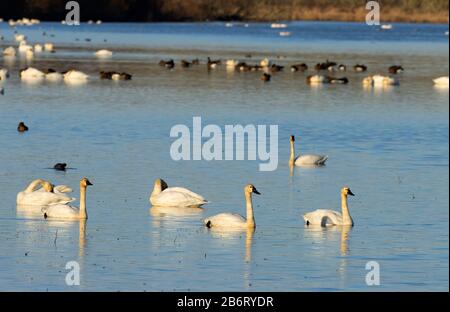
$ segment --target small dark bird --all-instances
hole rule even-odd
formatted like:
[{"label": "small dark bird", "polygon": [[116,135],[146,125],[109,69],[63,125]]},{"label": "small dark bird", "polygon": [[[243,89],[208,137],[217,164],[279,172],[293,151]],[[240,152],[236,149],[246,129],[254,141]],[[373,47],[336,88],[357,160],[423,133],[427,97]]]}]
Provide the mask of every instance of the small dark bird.
[{"label": "small dark bird", "polygon": [[173,59],[171,59],[168,61],[161,60],[159,63],[159,65],[168,69],[173,69],[175,66],[175,61],[174,63]]},{"label": "small dark bird", "polygon": [[357,72],[363,72],[367,71],[367,67],[366,65],[358,64],[354,66],[354,70]]},{"label": "small dark bird", "polygon": [[402,66],[396,65],[394,65],[389,67],[389,73],[393,74],[397,74],[400,73],[404,71],[404,68]]},{"label": "small dark bird", "polygon": [[66,169],[67,164],[65,163],[58,163],[56,164],[55,164],[53,168],[56,170],[61,171],[65,171]]},{"label": "small dark bird", "polygon": [[193,59],[191,63],[193,64],[191,65],[199,65],[200,63],[199,59],[195,59],[194,60]]},{"label": "small dark bird", "polygon": [[192,63],[185,60],[181,60],[181,67],[184,68],[188,68],[192,66]]},{"label": "small dark bird", "polygon": [[304,63],[300,64],[292,65],[291,67],[291,71],[294,72],[300,71],[303,72],[307,70],[308,70],[308,66]]},{"label": "small dark bird", "polygon": [[343,78],[339,78],[329,77],[329,82],[332,84],[347,84],[349,82],[348,78],[344,77]]},{"label": "small dark bird", "polygon": [[25,132],[29,130],[29,128],[23,123],[25,122],[20,122],[18,125],[17,131],[18,130],[20,132]]},{"label": "small dark bird", "polygon": [[210,69],[216,68],[217,66],[221,64],[221,60],[211,60],[210,57],[208,57],[207,62],[207,68]]},{"label": "small dark bird", "polygon": [[4,88],[0,87],[0,95],[4,95]]},{"label": "small dark bird", "polygon": [[319,63],[315,65],[315,70],[317,71],[326,70],[330,70],[328,69],[333,68],[338,64],[335,62],[330,62],[329,60],[325,60],[327,61],[323,63]]},{"label": "small dark bird", "polygon": [[272,64],[272,66],[270,68],[271,71],[274,72],[278,72],[283,70],[284,68],[284,66],[276,65],[277,64]]},{"label": "small dark bird", "polygon": [[266,73],[263,73],[263,74],[260,79],[265,82],[269,82],[271,79],[271,75]]}]

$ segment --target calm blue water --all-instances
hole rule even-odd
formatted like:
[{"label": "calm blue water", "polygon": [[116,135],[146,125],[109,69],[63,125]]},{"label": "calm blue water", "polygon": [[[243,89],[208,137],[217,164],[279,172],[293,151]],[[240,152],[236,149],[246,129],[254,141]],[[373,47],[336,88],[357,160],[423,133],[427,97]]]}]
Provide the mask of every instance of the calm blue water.
[{"label": "calm blue water", "polygon": [[[70,27],[51,22],[17,29],[33,42],[55,42],[56,53],[37,55],[33,60],[0,58],[0,66],[10,69],[11,77],[1,85],[6,91],[0,98],[0,263],[0,290],[63,291],[121,290],[154,291],[190,290],[307,291],[420,291],[427,290],[448,291],[449,147],[448,90],[436,89],[431,79],[448,74],[448,25],[396,24],[390,32],[352,23],[298,23],[289,24],[290,37],[282,37],[266,23],[227,27],[222,23],[180,24],[107,24]],[[192,127],[192,116],[201,116],[204,124],[278,125],[279,129],[279,165],[275,172],[260,172],[256,161],[173,161],[170,157],[170,128],[178,123]],[[259,73],[229,73],[222,67],[208,73],[204,65],[188,69],[165,70],[156,64],[161,58],[188,59],[198,57],[204,62],[208,55],[224,59],[233,58],[255,63],[265,56],[282,65],[305,62],[311,66],[328,58],[349,65],[367,63],[370,73],[385,73],[388,66],[401,63],[406,69],[399,77],[401,86],[382,90],[365,90],[360,82],[366,74],[345,73],[351,82],[347,85],[332,85],[314,88],[305,83],[305,74],[287,71],[274,74],[271,83],[259,81]],[[31,180],[40,177],[73,187],[75,196],[79,197],[78,181],[86,175],[95,185],[88,190],[89,219],[86,223],[43,220],[40,216],[31,216],[16,209],[15,197]],[[251,181],[263,195],[254,198],[257,229],[254,233],[212,233],[202,227],[201,218],[222,212],[246,213],[242,187]],[[188,187],[212,201],[202,210],[152,210],[148,198],[156,177],[163,177],[169,185]],[[351,230],[339,228],[317,229],[304,227],[301,215],[318,208],[340,209],[339,189],[347,183],[356,196],[348,201],[355,225]],[[87,84],[79,86],[44,83],[32,85],[19,81],[18,70],[28,65],[43,69],[51,67],[61,71],[74,67],[93,76]],[[325,168],[288,170],[289,134],[297,135],[297,151],[329,154],[329,160]],[[134,75],[132,81],[116,83],[97,79],[98,72],[104,69],[126,71]],[[76,260],[81,266],[81,286],[65,285],[66,262]],[[367,261],[376,261],[380,264],[381,286],[366,286]],[[1,47],[11,46],[13,30],[0,22]],[[116,53],[111,60],[97,60],[91,53],[104,45]],[[66,162],[74,169],[61,173],[46,169],[57,162]],[[19,120],[31,127],[28,133],[20,134],[15,130]]]}]

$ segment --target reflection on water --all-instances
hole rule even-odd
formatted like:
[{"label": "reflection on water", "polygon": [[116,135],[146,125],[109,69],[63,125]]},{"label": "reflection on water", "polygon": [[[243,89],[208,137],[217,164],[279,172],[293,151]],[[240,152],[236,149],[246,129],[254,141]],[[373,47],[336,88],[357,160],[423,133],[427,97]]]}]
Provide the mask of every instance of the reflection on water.
[{"label": "reflection on water", "polygon": [[[276,291],[369,290],[364,281],[365,263],[370,260],[380,261],[385,277],[380,290],[448,290],[448,127],[448,90],[433,88],[433,78],[448,74],[448,41],[440,39],[442,25],[401,25],[387,35],[376,33],[376,41],[363,25],[346,25],[342,35],[327,23],[297,25],[292,37],[280,43],[263,23],[236,38],[218,25],[192,25],[156,24],[138,25],[105,24],[94,29],[85,24],[80,29],[94,41],[82,47],[73,45],[74,34],[53,23],[57,52],[35,55],[32,65],[41,70],[52,68],[60,72],[72,68],[85,72],[92,78],[84,84],[73,87],[63,82],[30,85],[20,80],[17,72],[26,66],[26,60],[3,58],[0,63],[9,70],[11,77],[4,83],[5,93],[0,100],[0,290],[153,290],[227,290]],[[170,156],[170,129],[177,124],[192,125],[192,116],[201,116],[205,124],[279,125],[279,166],[275,172],[258,172],[258,161],[173,161]],[[96,185],[88,195],[90,223],[43,220],[40,209],[16,208],[16,195],[27,181],[39,177],[65,185],[78,185],[81,176],[93,177]],[[362,80],[366,75],[348,71],[349,85],[308,86],[306,82],[307,73],[291,73],[288,66],[300,61],[312,66],[327,59],[350,66],[362,61],[369,66],[368,74],[385,73],[392,64],[402,64],[406,71],[398,76],[401,85],[382,90],[364,90]],[[203,228],[202,219],[231,207],[238,213],[243,207],[240,185],[252,183],[265,191],[255,204],[255,215],[258,226],[254,233],[218,233]],[[201,209],[148,207],[148,182],[155,176],[164,176],[175,184],[196,188],[211,201]],[[332,227],[324,229],[303,228],[302,214],[317,209],[339,209],[340,199],[336,191],[348,183],[359,195],[350,202],[355,226],[351,229]],[[260,81],[260,72],[230,73],[222,65],[208,73],[205,62],[207,56],[258,63],[265,56],[286,67],[265,84]],[[301,141],[299,152],[329,154],[327,166],[319,168],[288,167],[289,143],[282,140],[296,133]],[[81,287],[69,289],[65,284],[65,263],[78,259],[82,267]],[[100,69],[133,73],[133,81],[115,83],[98,79]],[[114,55],[112,59],[99,61],[91,53],[106,36]],[[173,58],[178,65],[170,72],[157,65],[159,59]],[[59,161],[77,169],[62,173],[46,169]],[[201,65],[182,70],[179,60],[201,58]],[[40,43],[42,32],[32,28],[18,29]],[[15,128],[20,120],[31,127],[27,134],[19,134]],[[133,46],[146,31],[151,33],[141,49]],[[359,40],[356,47],[344,39],[354,35]],[[340,39],[319,40],[327,32]],[[5,39],[13,32],[0,24]],[[315,42],[295,38],[298,31]],[[218,41],[223,42],[224,50],[215,46]],[[151,45],[159,40],[158,49]],[[201,28],[202,35],[194,34]]]}]

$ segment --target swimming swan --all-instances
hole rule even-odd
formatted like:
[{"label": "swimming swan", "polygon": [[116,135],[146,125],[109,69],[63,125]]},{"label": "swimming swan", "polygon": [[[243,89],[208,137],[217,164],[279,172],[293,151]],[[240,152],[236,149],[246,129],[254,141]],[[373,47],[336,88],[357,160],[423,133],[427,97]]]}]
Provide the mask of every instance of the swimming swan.
[{"label": "swimming swan", "polygon": [[165,181],[161,179],[157,179],[154,184],[154,187],[149,200],[153,206],[192,207],[198,207],[202,205],[208,203],[202,196],[191,191],[185,188],[179,187],[169,187]]},{"label": "swimming swan", "polygon": [[447,87],[448,89],[449,85],[449,77],[447,76],[442,76],[444,77],[440,77],[433,80],[434,84],[437,86]]},{"label": "swimming swan", "polygon": [[252,199],[252,193],[260,195],[260,194],[252,184],[245,185],[244,191],[246,202],[246,218],[238,214],[228,213],[222,213],[205,219],[204,222],[205,226],[209,228],[220,228],[225,230],[228,229],[239,229],[254,228],[256,227],[255,222],[253,210]]},{"label": "swimming swan", "polygon": [[63,77],[65,81],[86,81],[89,77],[88,75],[80,71],[73,70],[69,70],[63,74]]},{"label": "swimming swan", "polygon": [[74,201],[75,199],[65,194],[72,192],[70,188],[64,185],[60,185],[55,187],[50,183],[42,179],[37,179],[30,183],[27,188],[23,191],[18,193],[16,201],[18,205],[42,206],[52,204],[65,204]]},{"label": "swimming swan", "polygon": [[76,207],[66,204],[56,204],[47,206],[41,209],[43,214],[44,214],[44,218],[71,219],[69,220],[84,220],[88,218],[86,208],[86,190],[88,185],[94,185],[86,178],[80,179],[80,208]]},{"label": "swimming swan", "polygon": [[331,210],[319,209],[309,213],[305,214],[303,217],[305,221],[306,225],[319,225],[323,226],[334,225],[348,225],[353,226],[354,223],[350,215],[349,210],[347,204],[347,195],[355,196],[352,192],[349,187],[346,186],[341,189],[341,198],[342,214],[336,211]]},{"label": "swimming swan", "polygon": [[319,166],[324,165],[329,156],[326,155],[319,155],[311,154],[303,155],[299,155],[295,158],[295,151],[294,146],[295,138],[292,134],[290,137],[290,156],[289,163],[292,167],[293,165],[298,166]]}]

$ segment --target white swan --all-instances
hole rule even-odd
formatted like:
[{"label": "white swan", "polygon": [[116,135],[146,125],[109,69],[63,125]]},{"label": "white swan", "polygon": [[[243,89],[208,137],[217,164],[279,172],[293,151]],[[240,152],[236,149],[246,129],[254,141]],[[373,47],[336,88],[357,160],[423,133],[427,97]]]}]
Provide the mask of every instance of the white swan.
[{"label": "white swan", "polygon": [[436,86],[443,87],[449,87],[449,78],[448,76],[444,76],[434,79],[433,81]]},{"label": "white swan", "polygon": [[41,71],[35,68],[31,67],[28,68],[21,71],[20,72],[20,76],[22,80],[40,80],[44,78],[45,74]]},{"label": "white swan", "polygon": [[80,206],[79,208],[66,204],[56,204],[47,206],[42,208],[42,213],[44,214],[44,218],[69,219],[70,220],[84,220],[88,218],[87,214],[86,205],[86,190],[88,185],[94,185],[86,178],[80,179]]},{"label": "white swan", "polygon": [[208,203],[202,196],[191,191],[185,188],[179,187],[169,187],[165,181],[161,179],[157,179],[154,184],[154,187],[149,200],[153,206],[192,207],[198,207],[202,205]]},{"label": "white swan", "polygon": [[260,61],[260,66],[264,67],[268,67],[271,66],[272,63],[271,62],[268,58],[264,58],[264,59]]},{"label": "white swan", "polygon": [[54,50],[54,44],[52,43],[48,43],[48,42],[44,44],[44,50],[48,52],[53,52]]},{"label": "white swan", "polygon": [[325,84],[330,83],[330,78],[326,76],[320,75],[311,75],[306,78],[307,82],[307,83],[312,84]]},{"label": "white swan", "polygon": [[292,167],[293,165],[298,166],[319,166],[324,165],[329,156],[326,155],[317,155],[313,154],[299,155],[295,158],[295,150],[294,146],[295,138],[292,134],[290,137],[290,156],[289,163]]},{"label": "white swan", "polygon": [[34,47],[34,52],[39,53],[43,51],[43,49],[42,45],[38,44],[35,44]]},{"label": "white swan", "polygon": [[64,81],[86,81],[89,77],[88,75],[80,71],[72,70],[70,70],[63,74]]},{"label": "white swan", "polygon": [[15,39],[16,42],[20,42],[26,40],[26,36],[22,34],[16,34],[14,35]]},{"label": "white swan", "polygon": [[369,76],[363,79],[363,85],[366,86],[380,87],[391,86],[399,85],[399,83],[398,79],[392,77],[379,75],[375,75],[373,76]]},{"label": "white swan", "polygon": [[5,79],[9,78],[9,74],[7,69],[5,69],[1,68],[0,71],[0,81],[3,80],[7,80]]},{"label": "white swan", "polygon": [[8,56],[12,57],[16,56],[16,51],[14,47],[10,46],[11,47],[8,47],[3,50],[3,54],[4,56]]},{"label": "white swan", "polygon": [[61,81],[63,79],[63,75],[62,74],[55,71],[49,71],[49,72],[45,74],[45,78],[47,81],[56,82]]},{"label": "white swan", "polygon": [[75,199],[65,194],[72,192],[70,188],[64,185],[54,187],[51,183],[42,179],[37,179],[30,183],[27,188],[23,191],[18,193],[17,196],[16,201],[18,205],[25,205],[42,206],[52,204],[62,204],[71,202],[75,200]]},{"label": "white swan", "polygon": [[319,225],[323,226],[334,225],[348,225],[352,226],[354,223],[350,215],[349,210],[347,204],[347,196],[349,195],[354,196],[349,187],[346,186],[341,189],[341,200],[342,214],[336,211],[331,210],[319,209],[309,213],[305,214],[303,217],[305,221],[306,225]]},{"label": "white swan", "polygon": [[111,57],[113,53],[112,51],[104,49],[100,49],[102,50],[99,50],[94,53],[95,55],[96,56],[100,58],[104,58]]},{"label": "white swan", "polygon": [[204,223],[206,227],[210,228],[223,229],[225,230],[254,228],[256,227],[255,222],[253,209],[252,198],[252,193],[260,194],[252,184],[245,185],[244,191],[246,203],[246,218],[238,214],[230,213],[223,213],[204,219]]}]

